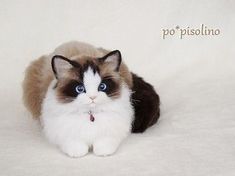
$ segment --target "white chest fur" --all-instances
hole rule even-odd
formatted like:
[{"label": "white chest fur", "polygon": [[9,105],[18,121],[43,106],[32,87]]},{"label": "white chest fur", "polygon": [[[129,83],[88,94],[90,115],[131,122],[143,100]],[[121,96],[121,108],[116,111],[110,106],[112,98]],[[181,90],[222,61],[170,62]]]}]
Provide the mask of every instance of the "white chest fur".
[{"label": "white chest fur", "polygon": [[[52,82],[49,88],[43,103],[42,110],[41,120],[43,127],[43,132],[49,141],[59,146],[64,152],[73,157],[78,157],[86,154],[92,145],[95,154],[100,155],[109,155],[115,152],[122,140],[130,133],[133,114],[133,109],[130,100],[130,91],[126,85],[122,85],[121,92],[121,96],[117,99],[105,104],[101,104],[91,108],[87,107],[76,109],[76,101],[63,104],[58,102],[53,87],[56,82]],[[92,114],[96,120],[91,121],[89,111],[92,111]]]}]

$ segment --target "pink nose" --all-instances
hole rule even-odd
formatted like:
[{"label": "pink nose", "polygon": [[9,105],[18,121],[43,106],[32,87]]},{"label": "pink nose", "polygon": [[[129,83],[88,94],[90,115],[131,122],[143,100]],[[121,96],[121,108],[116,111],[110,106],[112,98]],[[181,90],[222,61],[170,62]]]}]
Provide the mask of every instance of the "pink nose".
[{"label": "pink nose", "polygon": [[93,100],[97,97],[95,96],[90,96],[89,98],[92,100]]}]

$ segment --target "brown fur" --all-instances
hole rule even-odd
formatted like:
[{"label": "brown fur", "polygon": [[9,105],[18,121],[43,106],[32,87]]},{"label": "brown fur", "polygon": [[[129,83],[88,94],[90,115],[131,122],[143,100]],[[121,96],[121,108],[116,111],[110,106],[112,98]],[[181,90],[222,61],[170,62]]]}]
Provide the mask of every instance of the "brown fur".
[{"label": "brown fur", "polygon": [[[26,70],[25,78],[23,82],[23,97],[25,105],[34,117],[37,118],[41,115],[41,108],[43,100],[44,99],[49,85],[54,78],[53,72],[52,71],[50,62],[53,55],[59,54],[64,56],[72,60],[75,60],[82,64],[87,60],[91,60],[97,63],[96,58],[102,57],[108,53],[108,51],[100,48],[98,49],[88,44],[77,42],[71,42],[62,45],[57,48],[53,53],[48,56],[43,56],[38,59],[30,64]],[[122,61],[119,71],[121,80],[126,82],[129,87],[132,88],[132,76],[128,69],[126,65]],[[102,70],[101,76],[110,76],[117,77],[117,75],[109,70],[107,65],[104,65],[99,69]],[[77,77],[73,74],[69,74],[70,77]]]},{"label": "brown fur", "polygon": [[122,80],[123,82],[124,80],[120,75],[120,73],[115,71],[110,68],[109,64],[100,64],[97,58],[95,58],[84,56],[79,57],[75,56],[77,57],[73,57],[73,61],[75,61],[81,66],[80,68],[76,68],[74,67],[69,70],[66,71],[66,78],[60,79],[58,79],[56,92],[57,90],[57,97],[60,102],[64,103],[68,103],[74,100],[75,97],[71,96],[71,92],[75,89],[70,89],[68,85],[75,81],[78,83],[82,83],[80,72],[84,72],[87,66],[92,67],[96,67],[93,69],[98,69],[101,79],[106,79],[108,78],[112,80],[115,84],[116,85],[114,90],[115,91],[108,95],[109,97],[113,99],[118,98],[120,94],[119,86]]},{"label": "brown fur", "polygon": [[[100,68],[101,74],[100,72],[101,77],[110,76],[114,76],[120,75],[121,79],[123,79],[129,87],[130,89],[133,85],[132,80],[132,76],[128,68],[122,60],[120,67],[119,72],[118,74],[111,70],[110,71],[110,67],[106,64],[100,65],[97,63],[97,59],[94,57],[80,56],[76,56],[71,59],[77,62],[81,65],[83,65],[88,61],[90,61],[99,66]],[[107,54],[109,52],[105,52],[103,55],[103,56]],[[104,50],[103,48],[102,50]]]},{"label": "brown fur", "polygon": [[53,74],[51,70],[48,70],[45,66],[47,62],[48,57],[47,56],[43,56],[38,59],[37,60],[32,62],[28,68],[26,69],[25,78],[23,82],[23,97],[24,103],[28,110],[32,113],[33,117],[37,118],[38,117],[40,116],[41,109],[41,105],[46,93],[48,87],[53,78]]}]

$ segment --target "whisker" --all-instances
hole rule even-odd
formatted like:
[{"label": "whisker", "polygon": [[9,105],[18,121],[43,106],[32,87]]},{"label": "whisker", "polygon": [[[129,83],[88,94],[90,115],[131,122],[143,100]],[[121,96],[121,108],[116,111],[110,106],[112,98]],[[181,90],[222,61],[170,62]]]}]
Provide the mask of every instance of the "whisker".
[{"label": "whisker", "polygon": [[132,91],[129,93],[133,94],[137,91]]},{"label": "whisker", "polygon": [[113,76],[109,75],[111,76],[105,76],[104,79],[113,79],[111,78],[116,79],[119,77],[117,76],[115,76],[111,75]]},{"label": "whisker", "polygon": [[108,95],[111,96],[115,96],[119,94],[119,92],[117,91],[115,92],[114,92]]},{"label": "whisker", "polygon": [[141,102],[141,100],[139,100],[131,98],[131,101]]}]

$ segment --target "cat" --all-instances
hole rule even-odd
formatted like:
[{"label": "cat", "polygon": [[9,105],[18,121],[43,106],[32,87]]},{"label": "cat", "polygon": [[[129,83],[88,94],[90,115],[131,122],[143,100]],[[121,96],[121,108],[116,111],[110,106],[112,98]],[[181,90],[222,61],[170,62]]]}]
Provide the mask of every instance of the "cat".
[{"label": "cat", "polygon": [[97,48],[89,44],[74,41],[63,44],[57,48],[53,53],[41,57],[30,64],[26,70],[25,78],[23,82],[23,92],[24,104],[31,113],[33,117],[40,119],[45,137],[52,143],[58,146],[62,152],[71,157],[81,157],[85,155],[92,149],[94,154],[98,156],[106,156],[114,154],[123,140],[131,133],[136,133],[143,132],[149,127],[156,123],[160,115],[160,110],[159,106],[160,102],[158,94],[154,90],[153,86],[143,80],[142,78],[131,72],[122,60],[122,56],[120,50],[109,51],[102,48]]}]

